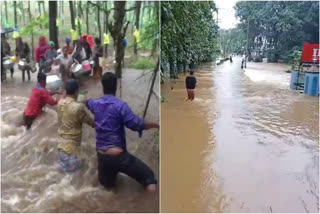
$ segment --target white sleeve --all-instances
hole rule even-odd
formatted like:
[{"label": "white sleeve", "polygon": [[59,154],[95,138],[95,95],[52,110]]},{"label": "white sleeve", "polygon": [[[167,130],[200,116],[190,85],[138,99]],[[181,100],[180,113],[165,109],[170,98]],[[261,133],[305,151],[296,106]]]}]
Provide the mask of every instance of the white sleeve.
[{"label": "white sleeve", "polygon": [[73,56],[76,50],[77,47],[76,44],[71,55]]},{"label": "white sleeve", "polygon": [[81,55],[82,59],[86,59],[86,53],[84,49],[85,48],[82,48]]}]

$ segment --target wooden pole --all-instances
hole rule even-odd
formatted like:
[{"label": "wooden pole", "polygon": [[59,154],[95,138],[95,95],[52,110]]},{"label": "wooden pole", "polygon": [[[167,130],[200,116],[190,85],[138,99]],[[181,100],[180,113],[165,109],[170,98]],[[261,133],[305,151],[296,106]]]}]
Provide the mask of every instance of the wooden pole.
[{"label": "wooden pole", "polygon": [[145,119],[145,115],[146,116],[150,101],[152,93],[153,93],[153,90],[155,82],[159,69],[159,58],[157,64],[157,65],[153,73],[153,77],[150,89],[149,88],[149,92],[145,108],[143,114],[143,119]]}]

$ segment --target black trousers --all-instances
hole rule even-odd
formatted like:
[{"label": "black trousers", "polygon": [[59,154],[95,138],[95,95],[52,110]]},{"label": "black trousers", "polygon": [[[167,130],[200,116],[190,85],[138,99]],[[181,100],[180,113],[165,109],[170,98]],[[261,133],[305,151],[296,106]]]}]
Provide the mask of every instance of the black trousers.
[{"label": "black trousers", "polygon": [[97,154],[98,158],[98,174],[100,183],[106,188],[112,188],[116,186],[116,177],[119,172],[123,173],[134,179],[145,187],[151,184],[157,184],[154,174],[150,168],[142,161],[136,157],[127,152],[123,152],[119,155],[112,155],[102,154],[98,152]]},{"label": "black trousers", "polygon": [[24,113],[24,121],[27,128],[27,130],[31,128],[32,124],[36,117],[37,116],[26,116]]}]

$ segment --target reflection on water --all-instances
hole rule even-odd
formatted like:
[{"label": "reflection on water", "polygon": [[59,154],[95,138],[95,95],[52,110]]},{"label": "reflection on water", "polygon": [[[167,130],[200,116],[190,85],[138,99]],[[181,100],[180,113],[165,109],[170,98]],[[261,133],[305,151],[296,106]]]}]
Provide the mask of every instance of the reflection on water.
[{"label": "reflection on water", "polygon": [[165,84],[161,90],[167,102],[161,106],[162,124],[161,136],[162,144],[161,156],[162,182],[162,188],[161,203],[162,211],[175,212],[318,212],[319,146],[319,98],[305,95],[289,89],[290,74],[286,73],[288,66],[279,64],[249,63],[245,71],[240,69],[241,59],[235,59],[233,64],[228,62],[216,67],[209,65],[202,66],[196,74],[198,85],[195,102],[185,102],[186,95],[183,74],[178,81],[173,92]]},{"label": "reflection on water", "polygon": [[[186,101],[187,95],[185,88],[185,76],[181,75],[174,86],[174,90],[170,91],[170,84],[166,84],[162,85],[161,92],[165,99],[165,102],[161,104],[161,212],[207,212],[213,210],[219,212],[224,202],[219,195],[222,192],[217,190],[219,188],[209,189],[202,182],[208,182],[212,184],[211,180],[215,180],[215,176],[214,172],[202,167],[203,160],[205,156],[205,149],[208,144],[208,139],[212,138],[209,127],[213,120],[208,120],[208,109],[213,106],[214,98],[212,89],[212,74],[209,66],[207,69],[195,74],[198,82],[194,101]],[[220,206],[216,205],[210,210],[208,201],[204,200],[210,195],[213,197],[216,204],[221,204]],[[202,176],[206,171],[206,177]],[[211,175],[207,176],[209,172]]]},{"label": "reflection on water", "polygon": [[[29,94],[34,83],[22,83],[17,79],[2,84],[1,113],[1,156],[2,160],[1,171],[1,202],[2,212],[133,212],[159,212],[158,194],[147,194],[138,183],[122,174],[118,179],[118,188],[115,193],[107,191],[99,184],[97,174],[97,164],[95,148],[95,131],[86,124],[83,128],[83,138],[81,148],[81,158],[83,162],[83,167],[79,172],[72,174],[58,172],[56,164],[57,119],[56,107],[46,107],[40,117],[36,119],[30,131],[26,131],[22,123],[22,113],[27,103]],[[141,71],[129,71],[123,76],[123,98],[135,111],[141,115],[145,102],[150,78],[148,74],[136,81],[137,77],[141,76]],[[127,131],[128,150],[146,162],[158,177],[158,151],[155,139],[156,131],[145,132],[141,140],[135,132]],[[81,90],[89,90],[88,96],[95,98],[101,96],[102,89],[100,83],[89,80],[84,82]],[[159,120],[157,98],[153,97],[151,101],[150,108],[147,115],[147,119],[157,121]]]},{"label": "reflection on water", "polygon": [[225,211],[240,212],[318,212],[318,158],[319,147],[318,143],[319,133],[319,116],[318,112],[319,106],[318,97],[311,97],[289,89],[290,74],[285,72],[288,68],[282,65],[274,64],[249,63],[245,72],[239,70],[239,60],[233,65],[225,63],[214,72],[214,88],[216,99],[215,110],[219,116],[211,130],[215,136],[216,150],[207,156],[215,159],[214,165],[221,178],[220,183],[223,187],[223,191],[229,202]]}]

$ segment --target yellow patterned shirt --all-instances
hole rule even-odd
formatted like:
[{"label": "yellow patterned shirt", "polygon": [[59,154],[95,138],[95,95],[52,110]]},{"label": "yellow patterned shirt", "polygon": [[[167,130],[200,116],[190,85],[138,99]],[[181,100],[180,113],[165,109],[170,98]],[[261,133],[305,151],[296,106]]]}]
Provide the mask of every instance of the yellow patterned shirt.
[{"label": "yellow patterned shirt", "polygon": [[78,155],[78,149],[81,143],[82,137],[82,124],[85,123],[93,127],[94,123],[93,117],[88,113],[84,104],[76,102],[73,98],[69,97],[65,97],[59,101],[57,108],[58,116],[58,125],[59,123],[58,133],[62,139],[58,144],[57,148],[63,150],[65,153]]}]

